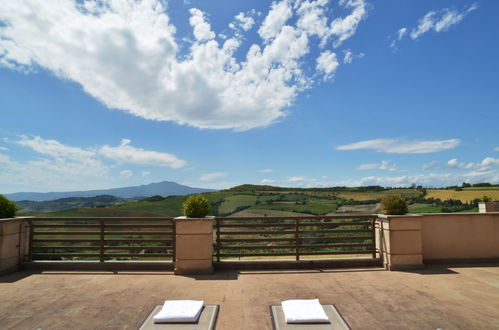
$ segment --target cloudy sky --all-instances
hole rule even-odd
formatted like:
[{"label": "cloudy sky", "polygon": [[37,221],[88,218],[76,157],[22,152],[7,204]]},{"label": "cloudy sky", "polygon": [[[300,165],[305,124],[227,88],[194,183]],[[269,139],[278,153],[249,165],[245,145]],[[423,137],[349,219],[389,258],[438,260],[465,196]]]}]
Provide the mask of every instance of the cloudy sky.
[{"label": "cloudy sky", "polygon": [[405,186],[414,183],[432,187],[470,182],[499,182],[499,26],[497,1],[313,0],[246,1],[240,0],[137,0],[133,1],[5,0],[0,9],[0,192],[78,190],[127,186],[167,180],[198,187],[223,188],[245,183],[296,186],[368,185]]}]

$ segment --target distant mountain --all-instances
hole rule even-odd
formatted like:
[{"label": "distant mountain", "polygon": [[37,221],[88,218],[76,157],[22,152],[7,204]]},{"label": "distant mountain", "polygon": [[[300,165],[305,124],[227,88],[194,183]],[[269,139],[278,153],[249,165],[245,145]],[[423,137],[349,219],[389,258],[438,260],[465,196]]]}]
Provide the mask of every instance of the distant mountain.
[{"label": "distant mountain", "polygon": [[16,202],[22,213],[27,214],[25,213],[52,212],[70,209],[87,208],[102,208],[133,201],[133,200],[124,198],[107,195],[100,195],[95,197],[71,197],[48,201],[29,201],[25,200]]},{"label": "distant mountain", "polygon": [[101,190],[78,191],[64,192],[50,192],[46,193],[28,192],[23,192],[8,194],[3,194],[9,199],[15,201],[21,201],[25,200],[34,201],[47,201],[72,197],[93,197],[101,195],[110,195],[125,198],[142,198],[157,195],[165,196],[176,195],[185,195],[206,192],[214,192],[214,189],[194,188],[183,185],[174,182],[164,181],[157,183],[153,183],[145,185],[127,187]]}]

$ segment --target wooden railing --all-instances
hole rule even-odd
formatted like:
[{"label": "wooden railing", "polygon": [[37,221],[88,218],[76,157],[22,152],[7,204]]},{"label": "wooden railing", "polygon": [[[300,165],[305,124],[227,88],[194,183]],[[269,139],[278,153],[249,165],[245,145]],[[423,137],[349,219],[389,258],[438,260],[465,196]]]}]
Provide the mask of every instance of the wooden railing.
[{"label": "wooden railing", "polygon": [[376,259],[375,238],[375,222],[376,216],[368,215],[352,215],[350,216],[313,216],[291,217],[235,217],[225,218],[219,217],[215,218],[215,232],[216,236],[215,253],[218,262],[223,258],[265,257],[294,257],[297,261],[302,256],[354,255],[370,255]]},{"label": "wooden railing", "polygon": [[28,219],[30,227],[29,252],[29,261],[36,260],[97,260],[101,262],[108,260],[141,260],[153,258],[157,260],[175,260],[175,229],[173,217],[151,218],[34,218]]}]

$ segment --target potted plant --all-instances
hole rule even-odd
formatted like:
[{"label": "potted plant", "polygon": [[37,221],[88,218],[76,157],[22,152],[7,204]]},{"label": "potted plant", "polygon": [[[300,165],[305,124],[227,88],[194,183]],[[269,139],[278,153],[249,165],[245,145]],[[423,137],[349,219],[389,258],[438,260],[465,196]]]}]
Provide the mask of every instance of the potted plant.
[{"label": "potted plant", "polygon": [[212,258],[213,232],[213,217],[207,217],[210,213],[210,204],[208,200],[201,195],[190,195],[184,202],[182,206],[182,211],[184,215],[175,219],[176,240],[176,261],[175,274],[209,274],[213,272]]},{"label": "potted plant", "polygon": [[186,218],[204,218],[211,213],[209,201],[201,195],[190,195],[184,202],[182,205],[182,212]]},{"label": "potted plant", "polygon": [[406,200],[402,197],[398,195],[389,195],[385,197],[384,197],[381,202],[381,210],[383,214],[388,215],[403,215],[407,213],[408,211],[408,206]]}]

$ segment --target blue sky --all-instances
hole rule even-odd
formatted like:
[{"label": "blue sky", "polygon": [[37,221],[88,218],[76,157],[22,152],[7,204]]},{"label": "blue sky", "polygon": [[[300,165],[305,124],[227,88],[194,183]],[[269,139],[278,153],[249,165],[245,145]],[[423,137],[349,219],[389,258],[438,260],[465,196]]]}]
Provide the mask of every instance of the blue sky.
[{"label": "blue sky", "polygon": [[302,187],[349,186],[368,185],[407,186],[413,183],[429,186],[444,186],[469,182],[499,182],[499,26],[497,1],[420,1],[316,0],[248,1],[224,0],[118,1],[114,2],[15,0],[4,2],[0,8],[0,192],[81,190],[136,185],[167,180],[198,187],[225,188],[244,183]]}]

